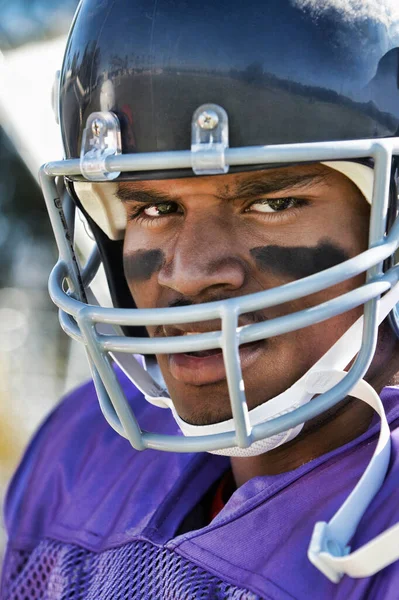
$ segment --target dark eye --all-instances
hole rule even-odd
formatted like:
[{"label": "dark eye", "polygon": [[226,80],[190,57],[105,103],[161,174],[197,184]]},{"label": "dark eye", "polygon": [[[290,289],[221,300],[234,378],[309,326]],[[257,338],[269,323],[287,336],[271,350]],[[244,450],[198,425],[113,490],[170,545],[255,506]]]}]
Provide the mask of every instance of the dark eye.
[{"label": "dark eye", "polygon": [[175,213],[178,211],[178,205],[174,202],[165,202],[154,205],[151,205],[145,208],[143,211],[145,215],[154,218],[163,216]]},{"label": "dark eye", "polygon": [[287,198],[264,199],[256,201],[250,206],[250,210],[253,210],[257,212],[270,213],[282,211],[293,207],[297,205],[298,201],[294,198],[289,197]]}]

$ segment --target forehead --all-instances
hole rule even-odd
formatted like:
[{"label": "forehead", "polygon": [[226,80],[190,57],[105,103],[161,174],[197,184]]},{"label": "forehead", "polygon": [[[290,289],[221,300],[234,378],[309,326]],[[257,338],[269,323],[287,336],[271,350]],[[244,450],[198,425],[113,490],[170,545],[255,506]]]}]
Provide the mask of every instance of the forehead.
[{"label": "forehead", "polygon": [[239,192],[247,192],[247,187],[255,182],[261,182],[269,185],[270,191],[288,188],[311,188],[316,186],[325,185],[332,186],[347,181],[350,186],[351,182],[344,176],[324,165],[317,164],[301,165],[258,170],[235,174],[211,176],[201,176],[177,179],[153,180],[126,182],[119,183],[119,191],[127,190],[134,192],[151,190],[156,192],[173,196],[181,196],[194,193],[203,194],[211,194],[221,197],[229,197]]}]

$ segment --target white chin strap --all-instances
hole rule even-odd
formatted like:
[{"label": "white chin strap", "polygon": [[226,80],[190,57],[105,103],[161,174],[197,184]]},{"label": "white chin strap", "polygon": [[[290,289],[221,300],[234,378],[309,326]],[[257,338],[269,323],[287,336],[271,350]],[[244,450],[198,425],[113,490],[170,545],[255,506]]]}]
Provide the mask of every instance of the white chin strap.
[{"label": "white chin strap", "polygon": [[[366,381],[360,379],[351,391],[352,396],[365,402],[375,410],[381,419],[381,428],[378,442],[368,466],[350,495],[328,522],[319,521],[315,524],[308,552],[308,558],[331,582],[338,583],[345,574],[355,578],[369,577],[399,559],[399,524],[388,529],[361,547],[351,552],[350,542],[367,508],[382,484],[388,468],[390,456],[390,433],[383,405],[378,395]],[[294,409],[307,402],[316,394],[325,393],[347,375],[342,369],[350,362],[360,348],[364,317],[360,317],[334,345],[300,380],[282,394],[268,401],[263,405],[249,412],[251,424],[263,422]],[[190,426],[179,418],[170,399],[161,394],[166,392],[134,359],[136,378],[132,372],[131,364],[121,365],[145,395],[147,400],[157,406],[170,408],[184,435],[209,434],[234,430],[233,419],[210,426]],[[214,453],[232,456],[253,456],[267,451],[284,443],[298,435],[303,426],[299,426],[283,433],[255,443],[248,449],[232,448]],[[399,300],[399,283],[380,300],[378,310],[378,323],[382,322]],[[130,355],[124,354],[117,357],[125,358]],[[155,395],[148,395],[149,390]]]},{"label": "white chin strap", "polygon": [[[378,395],[366,381],[360,379],[351,391],[352,396],[365,402],[375,410],[381,419],[381,427],[378,442],[368,466],[352,492],[328,522],[320,521],[315,524],[308,551],[308,557],[312,564],[333,583],[338,583],[345,574],[354,578],[370,577],[399,559],[399,524],[389,528],[361,547],[351,552],[350,542],[367,508],[384,481],[390,458],[390,432],[383,405]],[[264,422],[285,412],[289,412],[307,402],[316,394],[325,393],[347,375],[343,370],[360,349],[364,317],[360,317],[351,327],[307,373],[288,390],[249,412],[251,425]],[[158,406],[170,408],[184,435],[202,435],[234,430],[234,420],[230,420],[210,426],[190,426],[179,418],[170,399],[162,395],[166,391],[133,359],[138,377],[135,382],[148,401]],[[300,432],[302,424],[283,433],[255,443],[245,450],[236,447],[214,453],[232,456],[252,456],[263,453],[292,439]],[[378,323],[382,322],[399,300],[399,284],[397,284],[379,301],[378,314]],[[126,363],[125,368],[130,377],[134,376]],[[148,395],[149,390],[156,395]]]},{"label": "white chin strap", "polygon": [[[399,546],[398,542],[399,524],[390,527],[362,546],[351,551],[350,543],[366,510],[383,483],[389,465],[390,455],[390,431],[383,405],[377,393],[368,383],[361,379],[354,387],[350,394],[366,403],[376,411],[381,421],[379,438],[372,457],[366,469],[355,487],[345,501],[328,522],[320,521],[315,524],[308,550],[308,558],[332,583],[338,583],[345,574],[354,578],[370,577],[399,559]],[[308,384],[316,394],[322,394],[346,376],[346,372],[330,370],[326,373],[318,373],[309,378]]]},{"label": "white chin strap", "polygon": [[[270,399],[263,404],[249,411],[249,418],[251,426],[266,422],[281,415],[291,412],[310,401],[315,393],[309,382],[313,380],[315,375],[320,372],[344,370],[360,349],[363,329],[363,315],[343,335],[296,383],[279,395]],[[172,401],[166,394],[164,389],[156,384],[149,374],[144,372],[137,363],[137,378],[130,368],[129,375],[144,394],[147,401],[156,406],[170,409],[183,434],[188,437],[200,435],[210,435],[218,433],[227,433],[235,430],[233,419],[209,425],[194,426],[187,423],[179,417]],[[210,451],[214,454],[245,457],[255,456],[269,451],[295,438],[302,431],[303,423],[284,432],[256,442],[247,448],[232,447],[227,449]],[[378,316],[378,323],[382,322],[393,308],[399,301],[399,284],[397,284],[379,301]]]}]

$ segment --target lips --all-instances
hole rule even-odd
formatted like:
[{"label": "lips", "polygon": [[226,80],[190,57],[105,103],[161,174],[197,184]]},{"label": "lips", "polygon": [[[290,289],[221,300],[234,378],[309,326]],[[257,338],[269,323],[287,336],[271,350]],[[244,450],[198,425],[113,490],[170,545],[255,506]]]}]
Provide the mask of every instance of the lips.
[{"label": "lips", "polygon": [[[222,327],[221,319],[213,319],[211,320],[175,325],[166,325],[160,326],[155,330],[155,335],[169,337],[193,335],[198,334],[214,332],[219,332]],[[240,315],[238,321],[238,326],[239,328],[268,320],[266,316],[259,313],[247,313],[249,314]]]},{"label": "lips", "polygon": [[[188,352],[183,355],[188,356],[199,358],[205,358],[221,353],[221,349],[220,348],[217,348],[213,349],[208,349],[208,350]],[[185,337],[187,336],[194,335],[206,332],[204,331],[185,331],[187,332],[182,332],[181,335]],[[211,331],[213,330],[207,330],[207,332]]]},{"label": "lips", "polygon": [[[219,353],[222,353],[222,350],[219,348],[213,348],[215,349],[210,349],[201,351],[197,351],[184,353],[185,356],[190,356],[198,358],[206,358],[210,356],[213,356]],[[241,345],[240,348],[241,349],[252,346],[255,342],[248,342],[246,343]]]},{"label": "lips", "polygon": [[221,351],[220,347],[216,349],[212,349],[201,351],[185,353],[186,356],[192,356],[198,358],[207,358],[207,357],[215,355],[221,352]]},{"label": "lips", "polygon": [[[168,355],[169,370],[173,378],[182,383],[199,386],[220,382],[226,379],[226,373],[223,356],[221,349],[213,349],[204,351],[184,354],[178,353]],[[265,340],[249,343],[241,346],[239,351],[241,367],[243,371],[253,364],[259,357],[265,345]]]},{"label": "lips", "polygon": [[[182,383],[200,386],[219,382],[227,379],[222,350],[218,348],[201,351],[182,353],[167,354],[169,370],[173,378]],[[215,319],[210,321],[177,325],[165,325],[158,330],[158,334],[168,337],[186,336],[213,332],[221,330],[221,319]],[[261,341],[248,343],[241,345],[239,350],[240,360],[242,370],[246,369],[258,359],[266,343],[266,339]],[[239,316],[238,326],[241,327],[265,320],[265,316],[252,313]]]}]

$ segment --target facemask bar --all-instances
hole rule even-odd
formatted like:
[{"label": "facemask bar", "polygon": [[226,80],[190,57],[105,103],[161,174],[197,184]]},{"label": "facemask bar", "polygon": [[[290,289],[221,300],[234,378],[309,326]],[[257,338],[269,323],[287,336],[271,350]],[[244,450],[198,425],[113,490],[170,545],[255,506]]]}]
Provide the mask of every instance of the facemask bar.
[{"label": "facemask bar", "polygon": [[[368,250],[346,262],[322,272],[270,290],[228,300],[187,307],[160,309],[113,309],[83,305],[82,280],[62,214],[53,179],[57,175],[74,175],[79,173],[79,161],[73,160],[50,163],[42,168],[40,177],[61,257],[51,275],[49,287],[51,297],[60,308],[60,320],[65,331],[74,338],[85,343],[89,351],[93,375],[103,412],[112,426],[138,449],[151,448],[170,451],[206,451],[234,446],[247,447],[255,441],[275,435],[313,418],[331,407],[346,396],[368,369],[375,350],[378,326],[382,318],[378,315],[379,297],[390,289],[397,294],[398,271],[395,267],[383,275],[383,262],[398,247],[399,223],[398,218],[386,239],[385,232],[392,152],[399,153],[398,139],[366,140],[333,143],[226,149],[226,161],[228,165],[316,162],[370,157],[374,159],[375,170]],[[362,341],[359,353],[344,379],[314,400],[292,411],[255,426],[251,430],[240,365],[239,345],[252,341],[292,331],[337,315],[365,303]],[[227,433],[185,438],[141,431],[118,382],[108,352],[118,352],[150,354],[197,351],[222,347],[232,408],[235,430]],[[262,309],[305,296],[367,271],[366,281],[363,286],[316,307],[258,324],[237,328],[239,314]],[[147,339],[100,335],[96,330],[96,323],[106,323],[113,326],[170,324],[203,321],[215,318],[222,319],[222,331],[179,338]],[[190,166],[190,151],[109,156],[105,165],[111,172],[122,171],[186,168]],[[68,295],[61,290],[65,276],[71,284],[71,291]],[[397,297],[390,301],[392,305],[399,301]]]}]

